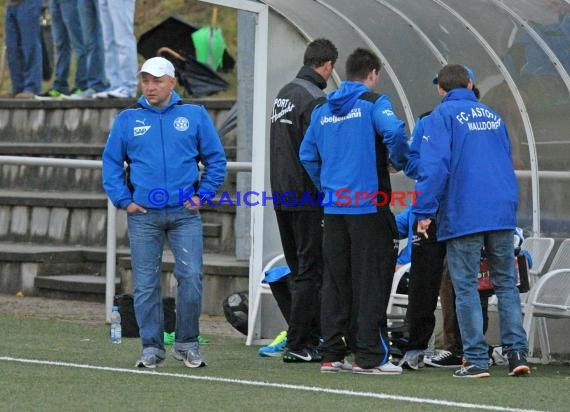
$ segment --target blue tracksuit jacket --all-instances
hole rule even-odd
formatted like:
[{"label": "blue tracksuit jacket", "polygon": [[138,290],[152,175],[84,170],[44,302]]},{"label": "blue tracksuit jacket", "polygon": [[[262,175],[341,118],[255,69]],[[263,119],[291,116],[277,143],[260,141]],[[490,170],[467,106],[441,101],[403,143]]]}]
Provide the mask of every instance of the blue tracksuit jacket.
[{"label": "blue tracksuit jacket", "polygon": [[[391,192],[388,173],[386,167],[388,160],[399,171],[407,161],[408,146],[405,125],[394,113],[389,97],[372,94],[369,88],[360,82],[345,81],[341,83],[340,88],[329,95],[326,103],[318,107],[313,111],[310,124],[300,147],[300,160],[317,188],[324,193],[324,213],[329,214],[367,214],[374,213],[379,209],[372,199],[378,191],[385,192],[389,198]],[[382,202],[384,198],[379,198],[376,203]]]},{"label": "blue tracksuit jacket", "polygon": [[[149,104],[143,96],[138,100],[138,107],[124,110],[118,114],[109,135],[103,154],[103,186],[114,205],[120,208],[126,208],[132,201],[146,208],[160,208],[168,206],[182,206],[185,199],[193,195],[213,197],[224,180],[226,172],[226,157],[218,134],[209,115],[203,106],[188,104],[179,104],[182,99],[173,91],[170,103],[163,108],[157,108]],[[130,165],[129,186],[125,178],[124,160]],[[205,171],[200,178],[199,161],[205,166]]]},{"label": "blue tracksuit jacket", "polygon": [[441,241],[484,231],[514,229],[518,202],[518,186],[513,168],[510,139],[502,118],[492,109],[477,101],[473,92],[468,89],[453,89],[446,94],[442,101],[425,120],[420,153],[419,178],[415,190],[422,193],[417,196],[417,204],[411,208],[417,219],[423,219],[437,215],[438,227],[437,238]]}]

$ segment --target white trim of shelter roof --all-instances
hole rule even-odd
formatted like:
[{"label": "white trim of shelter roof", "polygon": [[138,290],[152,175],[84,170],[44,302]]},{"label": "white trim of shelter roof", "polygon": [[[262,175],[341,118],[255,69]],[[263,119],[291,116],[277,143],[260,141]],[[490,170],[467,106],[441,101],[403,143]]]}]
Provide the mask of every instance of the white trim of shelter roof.
[{"label": "white trim of shelter roof", "polygon": [[443,66],[447,64],[447,59],[443,56],[439,50],[435,45],[416,23],[407,16],[399,9],[383,0],[374,0],[383,6],[389,9],[396,14],[406,22],[416,33],[440,63]]},{"label": "white trim of shelter roof", "polygon": [[[316,39],[314,38],[297,23],[287,17],[287,14],[273,4],[268,4],[269,8],[282,17],[300,33],[302,37],[303,37],[309,42],[310,42]],[[334,82],[337,86],[341,84],[341,79],[337,71],[333,67],[332,77]],[[259,0],[264,1],[266,0]]]},{"label": "white trim of shelter roof", "polygon": [[268,10],[266,10],[266,5],[260,3],[256,1],[248,0],[198,0],[205,3],[213,4],[251,12],[258,14]]},{"label": "white trim of shelter roof", "polygon": [[[252,159],[251,190],[261,194],[265,189],[265,184],[266,120],[268,116],[267,109],[267,89],[269,18],[269,9],[267,5],[255,1],[245,0],[199,0],[204,2],[238,9],[255,13],[256,17],[254,56],[253,113],[252,142]],[[260,288],[263,265],[264,207],[251,207],[251,249],[249,269],[249,297],[257,296],[258,288]],[[254,334],[259,335],[260,324],[257,320],[249,319],[248,334],[246,344],[251,345]]]},{"label": "white trim of shelter roof", "polygon": [[528,33],[535,41],[548,57],[565,84],[567,89],[570,91],[570,77],[564,66],[551,48],[537,32],[520,16],[516,12],[500,1],[496,0],[490,0],[505,11],[517,21]]},{"label": "white trim of shelter roof", "polygon": [[480,33],[464,18],[455,10],[440,0],[431,0],[446,10],[461,22],[466,28],[477,40],[488,54],[499,69],[513,95],[520,112],[529,145],[529,151],[531,175],[532,201],[532,214],[533,218],[532,227],[533,236],[540,236],[540,200],[538,170],[538,166],[536,146],[533,130],[526,106],[522,97],[511,75],[498,55]]},{"label": "white trim of shelter roof", "polygon": [[415,128],[415,121],[408,98],[400,82],[388,60],[369,37],[351,20],[346,16],[332,6],[325,3],[321,0],[313,0],[316,2],[324,6],[347,23],[355,32],[359,34],[368,46],[381,60],[386,71],[394,86],[402,104],[406,117],[410,132]]}]

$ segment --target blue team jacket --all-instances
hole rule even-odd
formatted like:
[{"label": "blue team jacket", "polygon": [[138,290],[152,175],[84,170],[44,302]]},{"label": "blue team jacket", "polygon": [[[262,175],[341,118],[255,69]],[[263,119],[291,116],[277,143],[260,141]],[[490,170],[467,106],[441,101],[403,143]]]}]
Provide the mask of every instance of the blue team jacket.
[{"label": "blue team jacket", "polygon": [[[181,206],[185,198],[194,194],[202,196],[213,196],[223,182],[226,174],[226,157],[218,134],[207,112],[203,106],[188,104],[179,104],[181,98],[173,91],[169,105],[159,109],[150,105],[143,95],[138,101],[138,107],[124,110],[118,114],[109,135],[103,154],[103,186],[114,205],[120,208],[126,208],[132,201],[146,208],[160,208],[168,206]],[[130,164],[129,182],[133,191],[130,190],[125,180],[124,161]],[[201,177],[198,165],[199,161],[206,167]]]},{"label": "blue team jacket", "polygon": [[518,202],[518,188],[512,161],[510,139],[502,118],[492,109],[479,102],[470,89],[453,89],[446,94],[442,101],[425,121],[420,152],[419,177],[415,190],[422,193],[417,195],[417,204],[411,208],[417,219],[423,219],[437,215],[438,227],[437,238],[441,241],[484,231],[514,229]]},{"label": "blue team jacket", "polygon": [[[408,146],[405,125],[393,112],[391,102],[387,96],[379,96],[374,102],[360,97],[371,90],[362,83],[346,81],[341,83],[340,88],[329,95],[326,103],[316,108],[312,113],[310,125],[301,144],[300,151],[300,160],[317,188],[323,192],[324,200],[324,212],[328,214],[364,214],[375,213],[378,209],[371,199],[374,194],[380,190],[380,180],[389,178],[380,171],[378,162],[379,144],[383,142],[387,149],[391,164],[399,171],[407,161]],[[369,199],[356,199],[356,192],[370,195]],[[382,135],[382,141],[377,137]]]}]

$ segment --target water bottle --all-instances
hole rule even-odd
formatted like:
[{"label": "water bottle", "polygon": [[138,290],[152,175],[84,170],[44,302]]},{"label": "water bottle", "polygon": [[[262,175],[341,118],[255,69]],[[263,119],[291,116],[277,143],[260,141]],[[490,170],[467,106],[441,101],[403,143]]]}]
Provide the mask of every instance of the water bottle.
[{"label": "water bottle", "polygon": [[121,318],[118,306],[113,306],[111,316],[111,322],[110,335],[112,343],[116,343],[117,344],[121,343],[122,339]]}]

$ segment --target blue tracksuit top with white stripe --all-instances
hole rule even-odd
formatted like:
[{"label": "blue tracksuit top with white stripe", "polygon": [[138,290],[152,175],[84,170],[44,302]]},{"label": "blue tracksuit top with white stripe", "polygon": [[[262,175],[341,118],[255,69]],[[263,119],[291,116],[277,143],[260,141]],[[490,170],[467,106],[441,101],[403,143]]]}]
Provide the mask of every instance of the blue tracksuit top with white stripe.
[{"label": "blue tracksuit top with white stripe", "polygon": [[387,167],[388,161],[399,171],[407,161],[408,146],[405,125],[394,113],[389,97],[373,94],[367,86],[359,82],[346,81],[341,83],[340,88],[329,95],[326,103],[316,108],[312,114],[310,124],[300,147],[300,160],[317,188],[323,192],[324,214],[368,214],[377,212],[379,203],[389,204],[390,199],[385,200],[384,195],[390,196],[391,192]]},{"label": "blue tracksuit top with white stripe", "polygon": [[[208,113],[203,106],[188,104],[180,104],[181,98],[173,91],[170,102],[163,108],[158,108],[149,104],[144,96],[139,99],[137,108],[127,109],[118,114],[109,135],[103,154],[103,186],[113,204],[124,209],[132,202],[147,208],[156,208],[182,206],[185,199],[194,195],[213,197],[224,180],[226,172],[226,158],[220,138]],[[128,184],[125,178],[124,162],[127,161],[130,170]],[[198,161],[205,165],[205,170],[200,177]]]},{"label": "blue tracksuit top with white stripe", "polygon": [[449,91],[441,102],[425,120],[420,153],[419,178],[415,188],[418,193],[416,205],[411,208],[417,219],[424,219],[437,215],[437,238],[441,241],[467,235],[486,231],[514,229],[516,225],[516,213],[518,202],[518,188],[512,160],[510,139],[502,118],[492,109],[478,102],[472,90],[461,88]]}]

